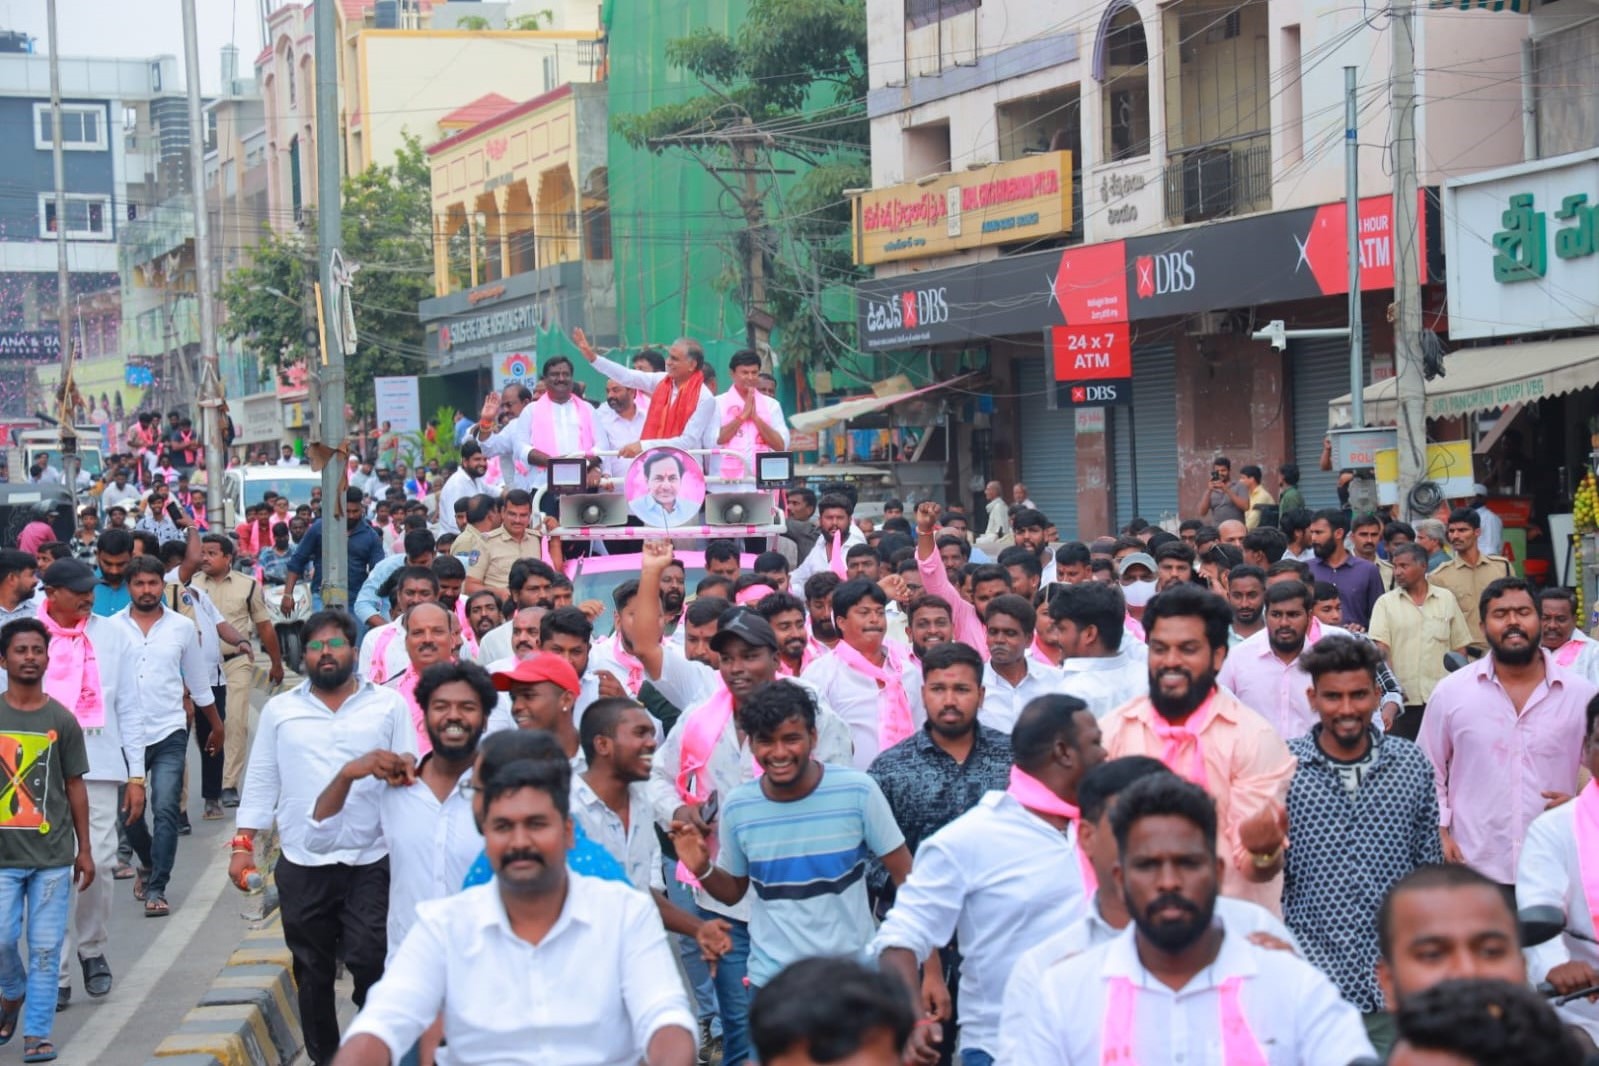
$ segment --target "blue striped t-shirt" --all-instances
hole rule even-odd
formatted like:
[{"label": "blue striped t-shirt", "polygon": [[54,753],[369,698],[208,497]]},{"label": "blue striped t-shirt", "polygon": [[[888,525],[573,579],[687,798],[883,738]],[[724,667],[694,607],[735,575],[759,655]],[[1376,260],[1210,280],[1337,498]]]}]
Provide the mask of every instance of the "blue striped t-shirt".
[{"label": "blue striped t-shirt", "polygon": [[751,945],[748,972],[751,985],[762,987],[787,965],[805,957],[857,955],[871,940],[876,930],[868,902],[865,879],[869,856],[891,853],[905,842],[878,784],[863,771],[828,764],[817,787],[803,799],[779,803],[764,796],[759,779],[741,785],[726,798],[721,814],[719,867],[731,875],[749,878],[753,898],[749,930]]}]

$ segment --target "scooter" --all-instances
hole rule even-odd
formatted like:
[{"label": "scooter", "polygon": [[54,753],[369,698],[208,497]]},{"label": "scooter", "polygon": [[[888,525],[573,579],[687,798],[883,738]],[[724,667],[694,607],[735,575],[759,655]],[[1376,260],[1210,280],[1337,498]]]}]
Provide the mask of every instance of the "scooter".
[{"label": "scooter", "polygon": [[303,663],[303,625],[313,612],[310,587],[305,583],[297,584],[293,591],[293,610],[286,616],[280,607],[285,583],[259,577],[260,572],[253,557],[241,554],[233,565],[243,573],[261,580],[266,610],[276,633],[283,662],[289,670],[300,673]]}]

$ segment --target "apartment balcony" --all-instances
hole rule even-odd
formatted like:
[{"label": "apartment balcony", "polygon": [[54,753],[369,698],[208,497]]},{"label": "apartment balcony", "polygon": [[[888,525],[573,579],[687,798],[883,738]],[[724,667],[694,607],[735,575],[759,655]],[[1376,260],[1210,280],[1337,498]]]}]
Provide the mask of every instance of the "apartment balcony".
[{"label": "apartment balcony", "polygon": [[1184,148],[1168,154],[1164,177],[1166,218],[1169,223],[1177,225],[1271,210],[1271,145],[1269,133],[1261,132]]}]

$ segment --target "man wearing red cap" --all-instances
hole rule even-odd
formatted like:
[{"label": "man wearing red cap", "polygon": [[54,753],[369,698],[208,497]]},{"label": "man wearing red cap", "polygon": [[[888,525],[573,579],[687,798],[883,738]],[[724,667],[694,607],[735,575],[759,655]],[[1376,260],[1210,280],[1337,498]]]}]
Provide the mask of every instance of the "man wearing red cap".
[{"label": "man wearing red cap", "polygon": [[518,729],[544,729],[554,736],[571,763],[575,774],[587,769],[572,712],[581,688],[577,673],[566,658],[552,652],[540,652],[516,663],[512,669],[492,673],[492,679],[497,690],[510,693],[512,715]]}]

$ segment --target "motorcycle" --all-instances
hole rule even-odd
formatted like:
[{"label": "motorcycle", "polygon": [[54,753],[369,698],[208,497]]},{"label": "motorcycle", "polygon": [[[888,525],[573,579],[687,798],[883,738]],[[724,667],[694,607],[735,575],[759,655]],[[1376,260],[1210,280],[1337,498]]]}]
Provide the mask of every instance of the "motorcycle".
[{"label": "motorcycle", "polygon": [[302,672],[304,625],[313,612],[311,590],[306,583],[297,584],[292,592],[293,610],[285,616],[281,604],[285,582],[261,574],[254,557],[242,555],[235,561],[235,568],[261,581],[266,610],[276,633],[283,662],[286,668],[297,673]]}]

